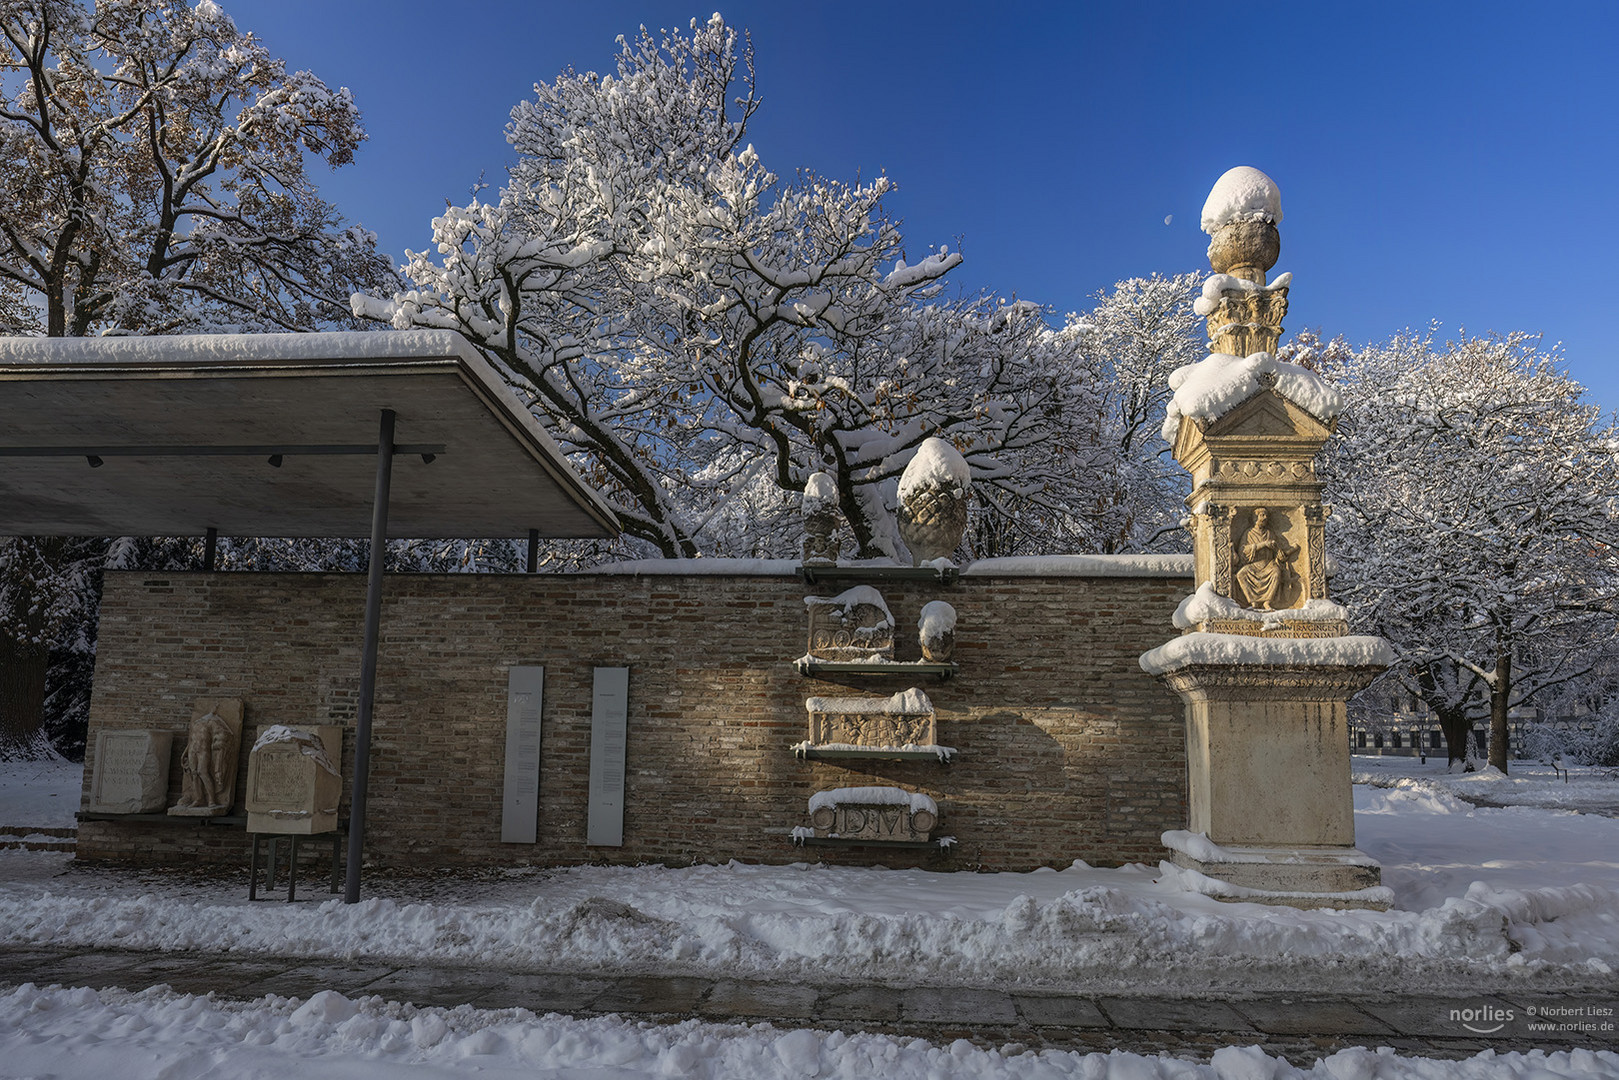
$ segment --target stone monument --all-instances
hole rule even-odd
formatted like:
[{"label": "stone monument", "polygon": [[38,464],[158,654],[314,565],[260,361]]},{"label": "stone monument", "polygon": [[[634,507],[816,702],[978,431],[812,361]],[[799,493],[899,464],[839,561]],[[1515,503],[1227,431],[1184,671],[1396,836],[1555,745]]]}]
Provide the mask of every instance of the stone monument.
[{"label": "stone monument", "polygon": [[810,834],[819,839],[911,843],[928,842],[939,817],[937,805],[929,796],[893,787],[835,788],[815,793],[809,801]]},{"label": "stone monument", "polygon": [[238,767],[240,738],[243,721],[243,703],[236,699],[210,699],[198,702],[191,721],[181,759],[183,774],[181,798],[167,812],[174,816],[222,816],[228,814],[233,805]]},{"label": "stone monument", "polygon": [[1219,898],[1315,907],[1386,907],[1393,896],[1380,885],[1380,866],[1355,848],[1345,702],[1386,668],[1393,654],[1382,638],[1348,634],[1346,611],[1328,598],[1323,505],[1313,460],[1334,429],[1343,402],[1337,391],[1313,372],[1275,358],[1291,275],[1265,282],[1280,252],[1281,201],[1275,184],[1259,170],[1241,166],[1220,177],[1203,210],[1212,268],[1196,310],[1207,318],[1212,355],[1173,373],[1165,437],[1192,478],[1191,513],[1197,592],[1181,603],[1174,620],[1184,635],[1141,656],[1141,666],[1175,691],[1185,703],[1190,827],[1163,836],[1172,856],[1163,871],[1186,886]]},{"label": "stone monument", "polygon": [[970,490],[970,468],[956,447],[943,439],[931,437],[924,440],[902,474],[898,487],[899,508],[898,525],[901,536],[912,555],[913,566],[948,558],[960,544],[967,522],[967,503]]},{"label": "stone monument", "polygon": [[893,660],[895,623],[880,590],[861,584],[832,597],[810,596],[804,598],[808,617],[807,657],[819,660],[850,663],[888,662]]},{"label": "stone monument", "polygon": [[803,564],[829,566],[836,564],[840,546],[838,534],[839,515],[837,486],[831,476],[824,472],[815,472],[807,479],[801,508],[805,533],[802,549]]},{"label": "stone monument", "polygon": [[912,747],[933,748],[937,745],[936,713],[927,695],[920,689],[913,687],[888,697],[809,697],[805,702],[809,723],[809,737],[804,747],[834,746],[893,749]]},{"label": "stone monument", "polygon": [[337,810],[341,789],[340,765],[342,728],[334,725],[274,725],[261,730],[249,755],[246,802],[249,832],[307,835],[334,831],[337,826]]},{"label": "stone monument", "polygon": [[935,663],[947,663],[952,661],[955,647],[956,615],[955,608],[946,601],[930,601],[922,607],[918,622],[918,635],[920,651],[925,661]]},{"label": "stone monument", "polygon": [[91,812],[124,814],[161,812],[166,804],[173,736],[172,732],[152,730],[113,731],[104,730],[97,733],[90,794],[85,809]]}]

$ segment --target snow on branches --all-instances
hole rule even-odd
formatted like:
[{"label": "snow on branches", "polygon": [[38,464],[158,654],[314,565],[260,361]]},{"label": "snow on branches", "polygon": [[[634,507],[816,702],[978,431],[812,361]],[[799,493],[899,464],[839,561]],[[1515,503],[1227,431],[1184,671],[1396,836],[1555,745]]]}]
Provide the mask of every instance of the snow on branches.
[{"label": "snow on branches", "polygon": [[349,320],[345,297],[357,288],[378,288],[393,278],[367,231],[346,225],[305,176],[305,157],[346,164],[365,135],[348,90],[330,89],[310,72],[290,72],[210,0],[191,7],[180,0],[100,0],[91,9],[69,0],[12,0],[0,6],[0,136],[4,198],[0,200],[0,280],[36,299],[51,337],[94,334],[304,330]]},{"label": "snow on branches", "polygon": [[1336,361],[1348,404],[1322,464],[1342,568],[1333,585],[1358,623],[1395,641],[1403,656],[1395,675],[1431,706],[1447,729],[1465,730],[1474,715],[1491,716],[1491,763],[1505,769],[1507,713],[1552,688],[1586,676],[1614,646],[1619,524],[1612,498],[1619,485],[1614,432],[1533,338],[1520,334],[1437,343],[1432,334],[1405,336]]}]

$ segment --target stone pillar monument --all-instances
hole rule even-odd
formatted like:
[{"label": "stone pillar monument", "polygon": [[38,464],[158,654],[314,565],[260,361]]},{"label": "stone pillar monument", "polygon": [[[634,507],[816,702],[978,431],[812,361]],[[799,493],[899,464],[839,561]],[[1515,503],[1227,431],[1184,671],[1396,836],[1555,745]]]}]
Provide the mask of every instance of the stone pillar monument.
[{"label": "stone pillar monument", "polygon": [[1345,703],[1391,663],[1391,650],[1382,638],[1348,634],[1345,609],[1328,599],[1323,505],[1313,460],[1334,430],[1343,403],[1336,390],[1308,369],[1275,360],[1291,274],[1265,281],[1280,252],[1281,205],[1275,183],[1256,169],[1241,166],[1221,176],[1204,207],[1202,226],[1212,237],[1208,252],[1215,274],[1207,280],[1196,310],[1207,318],[1212,355],[1176,371],[1164,434],[1194,483],[1189,498],[1198,591],[1181,603],[1174,620],[1184,635],[1141,656],[1141,666],[1178,693],[1185,705],[1190,828],[1163,835],[1172,856],[1162,869],[1187,887],[1216,897],[1313,907],[1387,907],[1393,895],[1380,885],[1380,865],[1355,848]]}]

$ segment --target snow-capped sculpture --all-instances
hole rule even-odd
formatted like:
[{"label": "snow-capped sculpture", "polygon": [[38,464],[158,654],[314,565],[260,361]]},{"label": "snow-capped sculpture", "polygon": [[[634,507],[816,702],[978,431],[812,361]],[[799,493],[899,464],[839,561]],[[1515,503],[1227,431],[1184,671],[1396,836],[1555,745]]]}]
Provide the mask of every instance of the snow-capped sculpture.
[{"label": "snow-capped sculpture", "polygon": [[955,640],[956,612],[952,605],[944,601],[931,601],[922,607],[918,623],[919,641],[922,657],[932,663],[947,663],[952,660]]},{"label": "snow-capped sculpture", "polygon": [[832,477],[824,472],[815,472],[807,479],[803,495],[802,512],[805,534],[802,549],[803,562],[807,565],[835,565],[839,551],[838,530],[838,489]]},{"label": "snow-capped sculpture", "polygon": [[971,482],[969,465],[956,448],[942,438],[930,437],[923,442],[901,476],[898,489],[899,505],[898,523],[901,536],[912,553],[913,566],[948,558],[960,544],[967,523],[967,501]]},{"label": "snow-capped sculpture", "polygon": [[1207,254],[1215,271],[1265,285],[1265,272],[1275,265],[1280,253],[1280,240],[1277,225],[1282,219],[1279,190],[1267,174],[1248,166],[1239,166],[1226,172],[1214,185],[1203,208],[1201,227],[1211,238]]}]

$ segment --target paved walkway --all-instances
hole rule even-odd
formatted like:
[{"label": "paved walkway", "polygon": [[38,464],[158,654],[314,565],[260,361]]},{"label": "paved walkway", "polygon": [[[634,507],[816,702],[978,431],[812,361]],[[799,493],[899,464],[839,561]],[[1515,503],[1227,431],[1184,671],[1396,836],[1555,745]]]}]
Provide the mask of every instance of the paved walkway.
[{"label": "paved walkway", "polygon": [[[269,994],[303,998],[323,989],[435,1006],[516,1007],[586,1017],[614,1013],[668,1022],[693,1017],[722,1022],[772,1022],[780,1026],[877,1031],[944,1042],[965,1037],[981,1045],[1165,1052],[1205,1059],[1218,1046],[1257,1044],[1300,1065],[1349,1046],[1392,1046],[1407,1054],[1462,1058],[1486,1049],[1619,1049],[1619,995],[1486,995],[1465,999],[1408,996],[1321,1000],[1298,994],[1209,1000],[1067,994],[946,987],[824,986],[701,978],[528,973],[492,969],[170,952],[0,947],[0,986],[29,982],[135,989],[166,983],[178,991],[245,1000]],[[1550,1011],[1566,1029],[1549,1031],[1530,1027]]]}]

